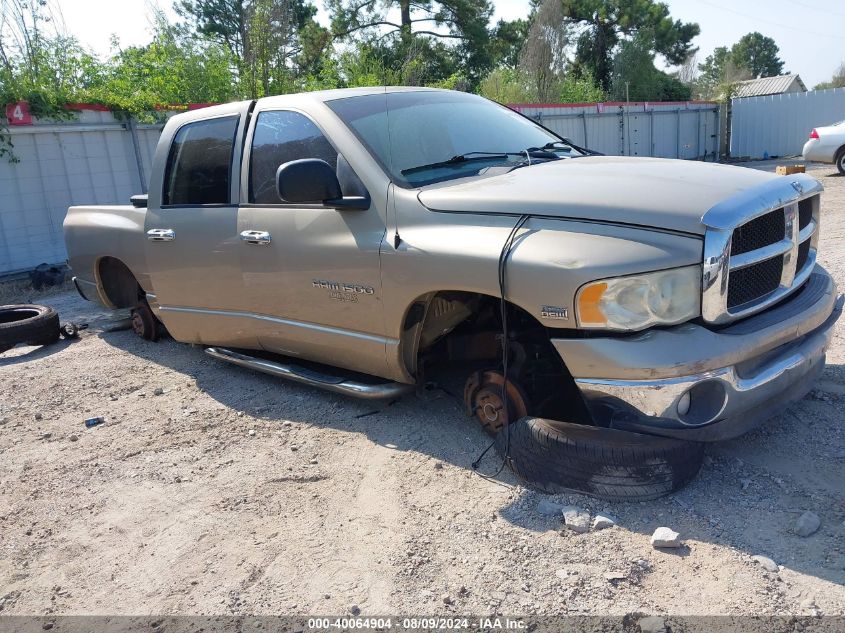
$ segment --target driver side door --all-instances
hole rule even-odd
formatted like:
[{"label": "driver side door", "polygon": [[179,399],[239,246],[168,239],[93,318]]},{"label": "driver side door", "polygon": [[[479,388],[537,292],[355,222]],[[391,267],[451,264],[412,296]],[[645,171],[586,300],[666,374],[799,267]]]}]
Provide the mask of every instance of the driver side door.
[{"label": "driver side door", "polygon": [[386,229],[375,202],[367,210],[342,210],[324,207],[321,202],[290,204],[280,198],[276,190],[276,171],[281,164],[303,158],[321,158],[336,170],[344,195],[362,195],[364,187],[345,158],[340,155],[321,128],[305,113],[291,109],[270,109],[255,113],[255,123],[247,140],[249,161],[237,225],[243,241],[240,260],[243,293],[256,319],[259,344],[263,349],[369,373],[381,373],[386,365],[380,270],[380,248]]}]

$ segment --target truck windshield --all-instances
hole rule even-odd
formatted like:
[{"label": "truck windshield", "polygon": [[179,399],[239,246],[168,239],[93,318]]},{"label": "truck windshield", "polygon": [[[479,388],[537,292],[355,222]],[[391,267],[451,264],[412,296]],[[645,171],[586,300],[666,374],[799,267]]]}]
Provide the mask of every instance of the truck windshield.
[{"label": "truck windshield", "polygon": [[420,90],[403,92],[390,92],[333,100],[326,103],[354,133],[398,185],[409,189],[442,181],[479,175],[494,167],[512,167],[571,156],[579,156],[579,152],[551,133],[510,109],[478,96],[463,93]]}]

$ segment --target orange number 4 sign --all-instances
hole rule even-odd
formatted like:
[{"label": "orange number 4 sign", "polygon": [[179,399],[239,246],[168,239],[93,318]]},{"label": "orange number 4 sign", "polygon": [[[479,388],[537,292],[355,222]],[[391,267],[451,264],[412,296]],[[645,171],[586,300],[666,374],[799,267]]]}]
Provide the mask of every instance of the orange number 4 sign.
[{"label": "orange number 4 sign", "polygon": [[29,108],[29,104],[25,101],[20,101],[20,102],[8,104],[6,107],[6,117],[10,125],[33,125],[32,118]]}]

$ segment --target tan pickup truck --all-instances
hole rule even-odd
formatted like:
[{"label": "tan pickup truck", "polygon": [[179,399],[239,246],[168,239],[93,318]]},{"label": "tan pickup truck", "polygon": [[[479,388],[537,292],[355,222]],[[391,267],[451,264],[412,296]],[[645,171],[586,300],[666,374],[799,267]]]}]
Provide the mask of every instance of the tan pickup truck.
[{"label": "tan pickup truck", "polygon": [[822,185],[805,174],[784,177],[745,168],[675,160],[601,156],[576,146],[520,114],[477,96],[433,89],[366,88],[287,95],[218,106],[174,116],[165,126],[155,155],[148,197],[134,197],[133,205],[70,207],[63,227],[79,293],[106,306],[132,309],[137,333],[155,339],[161,322],[176,340],[205,346],[217,358],[360,397],[390,398],[424,383],[444,367],[464,372],[466,406],[491,433],[525,415],[696,442],[735,437],[770,415],[776,407],[804,396],[822,370],[831,329],[842,308],[830,275],[816,263]]}]

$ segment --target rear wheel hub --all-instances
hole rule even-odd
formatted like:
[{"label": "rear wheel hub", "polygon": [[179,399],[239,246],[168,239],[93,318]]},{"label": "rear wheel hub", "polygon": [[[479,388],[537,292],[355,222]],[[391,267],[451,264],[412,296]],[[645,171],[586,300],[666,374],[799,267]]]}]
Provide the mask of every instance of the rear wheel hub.
[{"label": "rear wheel hub", "polygon": [[139,311],[134,311],[131,318],[132,328],[135,333],[139,336],[144,337],[146,330],[146,328],[143,317]]}]

